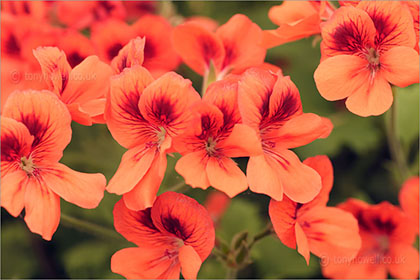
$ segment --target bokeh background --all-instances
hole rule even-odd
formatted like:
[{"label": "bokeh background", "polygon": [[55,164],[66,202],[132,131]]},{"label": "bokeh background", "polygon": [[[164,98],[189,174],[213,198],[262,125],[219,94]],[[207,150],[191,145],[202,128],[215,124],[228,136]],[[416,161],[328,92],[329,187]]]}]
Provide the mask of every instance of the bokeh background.
[{"label": "bokeh background", "polygon": [[[327,154],[333,162],[335,179],[328,205],[335,205],[352,196],[374,204],[386,200],[398,205],[398,192],[402,182],[391,159],[384,125],[389,113],[378,117],[363,118],[349,113],[342,102],[329,102],[323,99],[316,90],[313,74],[320,60],[319,40],[312,37],[270,49],[267,55],[267,61],[281,67],[285,75],[289,75],[300,91],[304,112],[311,112],[330,118],[335,126],[330,136],[295,150],[301,159],[321,154]],[[110,271],[110,259],[113,253],[122,248],[132,246],[129,242],[80,231],[62,222],[50,243],[28,230],[22,218],[13,218],[2,208],[1,213],[1,278],[123,278]],[[100,172],[110,179],[118,167],[122,155],[125,151],[111,136],[105,124],[88,127],[73,123],[73,136],[71,144],[66,148],[61,162],[76,170],[84,172]],[[259,241],[251,251],[252,263],[238,272],[238,278],[322,278],[318,257],[312,256],[308,267],[302,256],[282,244],[276,237],[272,236]],[[277,27],[266,17],[270,7],[281,2],[230,2],[194,1],[190,2],[157,3],[155,12],[170,10],[184,16],[207,16],[223,24],[234,14],[241,13],[246,15],[263,29],[273,29]],[[246,191],[233,199],[216,229],[217,237],[229,243],[236,233],[247,230],[252,236],[264,229],[268,222],[268,197]],[[419,84],[397,90],[398,132],[413,174],[417,174],[419,166]],[[105,197],[96,210],[83,209],[61,200],[62,213],[83,220],[98,224],[113,230],[113,207],[119,197],[105,192]],[[199,273],[198,278],[225,278],[227,268],[211,255],[204,263]],[[168,158],[167,172],[159,193],[182,181],[181,177],[173,169],[179,154]],[[191,79],[197,90],[201,88],[201,78],[184,65],[176,70],[185,77]],[[188,188],[185,193],[203,204],[209,191]],[[237,159],[243,169],[246,165],[246,159]]]}]

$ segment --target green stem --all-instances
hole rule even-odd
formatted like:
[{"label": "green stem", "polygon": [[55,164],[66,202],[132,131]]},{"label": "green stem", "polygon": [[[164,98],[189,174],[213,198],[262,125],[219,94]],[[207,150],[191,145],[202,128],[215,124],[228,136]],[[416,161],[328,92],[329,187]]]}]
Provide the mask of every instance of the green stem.
[{"label": "green stem", "polygon": [[184,183],[186,182],[180,182],[171,187],[166,190],[167,191],[178,192],[182,192],[180,193],[184,192],[184,188],[185,190],[188,186]]},{"label": "green stem", "polygon": [[401,183],[410,176],[410,172],[408,166],[405,155],[398,137],[397,130],[398,132],[397,117],[397,110],[398,106],[397,102],[396,93],[393,89],[394,95],[394,100],[393,104],[390,109],[389,118],[386,122],[386,130],[390,152],[393,160],[398,168],[400,175],[400,183]]},{"label": "green stem", "polygon": [[261,232],[255,235],[253,239],[249,244],[248,249],[249,247],[249,251],[255,244],[255,243],[264,238],[274,233],[274,231],[271,223],[269,223],[265,229]]},{"label": "green stem", "polygon": [[237,277],[237,275],[238,269],[234,268],[228,268],[226,273],[226,277],[224,278],[229,279],[236,279]]},{"label": "green stem", "polygon": [[61,213],[61,224],[68,227],[73,228],[80,231],[92,234],[93,235],[107,239],[111,239],[120,241],[124,241],[124,238],[121,236],[115,231],[96,224],[66,215],[66,214]]}]

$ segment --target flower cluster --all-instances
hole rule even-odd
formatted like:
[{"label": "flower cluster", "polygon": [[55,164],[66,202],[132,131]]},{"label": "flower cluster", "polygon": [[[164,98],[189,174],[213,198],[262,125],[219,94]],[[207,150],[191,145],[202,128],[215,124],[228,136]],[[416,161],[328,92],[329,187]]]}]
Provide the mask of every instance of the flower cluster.
[{"label": "flower cluster", "polygon": [[[275,30],[263,30],[245,15],[236,14],[221,26],[206,18],[179,19],[175,22],[154,14],[155,3],[92,1],[76,3],[62,1],[52,2],[4,2],[2,9],[2,31],[1,170],[1,206],[16,218],[24,210],[27,227],[47,240],[51,239],[60,222],[60,198],[83,208],[96,208],[106,192],[122,196],[113,209],[115,230],[138,247],[121,249],[111,257],[111,270],[127,278],[154,279],[196,278],[200,267],[215,247],[215,226],[231,199],[247,190],[268,196],[270,200],[268,211],[274,231],[283,244],[298,251],[309,265],[310,252],[328,262],[321,265],[324,276],[334,278],[385,278],[387,271],[396,278],[418,277],[419,252],[411,246],[418,232],[419,177],[408,179],[400,193],[400,208],[385,201],[374,206],[352,198],[336,207],[327,206],[333,183],[333,168],[329,157],[320,155],[302,160],[291,150],[329,136],[334,127],[330,119],[304,111],[298,87],[280,68],[264,61],[268,48],[317,34],[321,35],[321,61],[314,74],[315,83],[322,97],[328,100],[346,99],[346,107],[353,113],[361,116],[380,115],[389,109],[393,101],[391,85],[402,87],[419,82],[418,26],[418,2],[341,1],[339,8],[329,2],[287,1],[271,9],[268,16],[279,27]],[[60,163],[64,149],[71,140],[71,120],[86,126],[105,124],[115,140],[126,149],[117,170],[107,184],[104,175],[77,172]],[[207,203],[207,209],[186,195],[170,191],[158,195],[167,167],[167,156],[181,155],[174,168],[188,186],[205,190],[211,186],[219,191]],[[202,93],[197,92],[190,80],[174,72],[182,62],[203,78]],[[237,158],[247,158],[246,168],[239,168]]]}]

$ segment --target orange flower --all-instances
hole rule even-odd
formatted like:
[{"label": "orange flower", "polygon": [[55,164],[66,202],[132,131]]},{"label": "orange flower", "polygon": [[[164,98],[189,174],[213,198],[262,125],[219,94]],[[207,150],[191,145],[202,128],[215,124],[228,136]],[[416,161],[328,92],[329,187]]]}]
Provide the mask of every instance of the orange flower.
[{"label": "orange flower", "polygon": [[321,179],[318,173],[307,165],[302,164],[296,155],[288,149],[305,145],[318,138],[326,138],[332,130],[332,125],[329,120],[310,113],[303,113],[298,89],[291,81],[289,77],[284,77],[279,74],[275,75],[268,71],[254,68],[245,71],[239,84],[239,108],[243,123],[252,127],[258,132],[263,149],[264,154],[250,157],[247,169],[247,176],[250,189],[255,192],[266,194],[276,200],[281,201],[284,193],[293,201],[301,203],[306,203],[312,200],[319,192],[321,188]]},{"label": "orange flower", "polygon": [[232,77],[211,84],[203,97],[203,101],[194,105],[193,118],[191,124],[191,128],[175,142],[175,149],[183,155],[176,164],[175,169],[183,177],[188,185],[205,189],[210,185],[232,197],[246,190],[248,186],[246,176],[230,157],[246,157],[251,155],[255,156],[262,153],[261,146],[254,130],[246,125],[240,123],[241,119],[237,104],[238,87],[237,85],[238,77]]},{"label": "orange flower", "polygon": [[360,248],[361,244],[357,220],[349,213],[339,208],[326,206],[333,183],[333,169],[330,160],[324,155],[305,159],[304,163],[317,171],[320,175],[322,179],[322,188],[319,194],[310,202],[303,204],[297,203],[292,201],[286,197],[282,201],[270,200],[269,213],[275,231],[277,235],[284,244],[289,247],[295,249],[297,244],[298,252],[303,256],[309,265],[310,252],[322,258],[332,259],[336,257],[351,259],[355,257]]},{"label": "orange flower", "polygon": [[95,208],[102,199],[106,181],[102,174],[88,174],[77,172],[58,162],[62,156],[62,152],[71,139],[71,117],[66,107],[53,93],[46,91],[29,91],[12,93],[5,105],[1,120],[1,206],[16,218],[25,207],[25,221],[32,232],[39,234],[46,240],[50,240],[59,223],[60,217],[60,197],[83,208]]},{"label": "orange flower", "polygon": [[282,5],[274,6],[270,9],[268,16],[272,22],[280,26],[275,30],[265,30],[264,33],[262,45],[267,48],[274,47],[286,43],[294,41],[313,35],[321,33],[320,24],[331,16],[334,11],[334,7],[327,1],[284,1]]},{"label": "orange flower", "polygon": [[111,87],[110,94],[107,99],[106,118],[108,127],[113,137],[123,146],[129,150],[123,155],[119,168],[107,186],[108,191],[119,195],[123,194],[124,201],[129,208],[135,210],[141,210],[152,205],[166,169],[166,155],[172,147],[172,139],[185,132],[190,122],[190,116],[189,107],[200,99],[199,95],[193,88],[190,81],[185,79],[173,72],[169,72],[155,81],[147,70],[139,65],[125,69],[121,74],[114,76],[111,80]]},{"label": "orange flower", "polygon": [[415,232],[419,233],[419,176],[413,177],[406,180],[403,185],[400,191],[399,196],[399,200],[401,207],[411,221],[410,225],[411,224]]},{"label": "orange flower", "polygon": [[145,38],[138,37],[131,40],[119,51],[118,55],[113,58],[111,62],[111,67],[113,68],[114,72],[118,74],[122,72],[125,68],[129,68],[138,65],[142,65],[144,60],[144,56]]},{"label": "orange flower", "polygon": [[47,1],[1,1],[1,5],[2,13],[9,13],[16,16],[24,16],[32,18],[33,21],[41,21],[46,19],[48,12]]},{"label": "orange flower", "polygon": [[259,45],[262,39],[262,30],[254,23],[244,15],[238,14],[230,19],[227,23],[217,28],[216,32],[212,32],[195,22],[187,22],[176,27],[173,32],[172,39],[174,47],[176,51],[187,65],[202,76],[207,75],[211,62],[214,66],[219,80],[228,73],[240,73],[249,67],[261,65],[265,59],[266,50]]},{"label": "orange flower", "polygon": [[111,261],[111,270],[130,279],[178,279],[181,270],[185,279],[195,279],[202,263],[209,255],[214,246],[215,238],[214,226],[210,217],[205,208],[192,199],[182,194],[171,192],[165,192],[157,198],[152,207],[141,211],[133,211],[127,208],[121,199],[114,207],[114,225],[117,231],[130,241],[134,243],[139,247],[121,249],[113,255]]},{"label": "orange flower", "polygon": [[400,209],[387,202],[382,202],[376,205],[370,205],[356,199],[350,199],[338,207],[353,214],[358,221],[359,227],[359,231],[362,241],[362,246],[357,256],[352,260],[345,258],[340,258],[331,260],[323,265],[322,270],[324,276],[329,278],[362,279],[382,279],[387,278],[387,272],[389,272],[393,278],[403,278],[414,279],[419,277],[419,252],[412,245],[415,240],[415,234],[408,220]]},{"label": "orange flower", "polygon": [[78,65],[72,69],[68,62],[64,52],[55,47],[40,47],[33,51],[34,55],[39,62],[45,79],[50,90],[54,92],[66,105],[71,114],[73,120],[84,125],[92,125],[92,123],[104,123],[103,115],[105,106],[105,95],[109,90],[109,81],[112,71],[108,65],[102,62],[95,56],[90,56],[84,60]]},{"label": "orange flower", "polygon": [[64,51],[67,55],[67,59],[71,67],[73,68],[81,63],[85,59],[89,56],[95,54],[95,50],[92,43],[87,37],[76,31],[71,29],[66,29],[59,37],[56,45],[60,49]]},{"label": "orange flower", "polygon": [[225,194],[223,192],[215,191],[210,193],[207,197],[205,202],[204,205],[213,221],[216,225],[220,220],[227,209],[229,207],[231,199]]},{"label": "orange flower", "polygon": [[124,19],[126,15],[126,10],[121,1],[74,1],[70,2],[60,1],[56,1],[57,9],[57,14],[58,20],[66,25],[71,28],[77,29],[81,29],[85,28],[90,27],[93,23],[106,20],[110,18],[120,19]]},{"label": "orange flower", "polygon": [[361,116],[379,115],[387,111],[392,104],[393,98],[390,84],[402,87],[419,82],[419,57],[417,52],[413,49],[416,41],[412,18],[408,10],[398,1],[377,2],[373,1],[363,1],[358,4],[357,8],[350,6],[341,7],[325,25],[322,30],[323,40],[321,44],[322,60],[315,72],[314,76],[317,87],[321,95],[328,100],[337,100],[347,98],[346,105],[351,112]]}]

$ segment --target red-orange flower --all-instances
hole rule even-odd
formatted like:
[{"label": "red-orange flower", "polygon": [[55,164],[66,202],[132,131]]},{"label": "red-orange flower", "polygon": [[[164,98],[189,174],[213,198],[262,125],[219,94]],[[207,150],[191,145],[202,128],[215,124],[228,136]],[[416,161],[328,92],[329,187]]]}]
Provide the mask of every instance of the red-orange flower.
[{"label": "red-orange flower", "polygon": [[194,22],[187,22],[176,27],[173,32],[172,39],[174,47],[177,52],[188,66],[201,75],[206,75],[212,62],[219,79],[229,73],[240,73],[249,67],[253,66],[257,66],[263,63],[266,52],[266,50],[259,45],[262,39],[262,31],[259,26],[254,23],[244,15],[238,14],[230,19],[227,23],[217,28],[216,32],[212,32],[205,28],[200,24]]},{"label": "red-orange flower", "polygon": [[84,60],[78,65],[72,69],[68,62],[64,52],[55,47],[40,47],[33,51],[35,56],[40,63],[44,78],[46,81],[49,89],[54,92],[67,107],[71,114],[73,120],[84,125],[92,125],[92,123],[105,123],[103,116],[105,106],[105,96],[109,89],[109,80],[112,74],[111,68],[95,56],[90,56]]},{"label": "red-orange flower", "polygon": [[330,3],[326,1],[284,1],[282,5],[274,6],[271,8],[268,15],[271,21],[280,26],[274,30],[265,30],[264,33],[262,46],[269,48],[304,38],[313,35],[321,33],[321,22],[330,18],[334,10]]},{"label": "red-orange flower", "polygon": [[306,203],[313,199],[319,192],[321,188],[321,179],[318,173],[307,165],[302,164],[297,156],[289,149],[305,145],[319,138],[326,138],[332,130],[332,124],[328,119],[309,113],[303,113],[299,92],[290,79],[279,74],[275,75],[268,71],[254,68],[246,71],[239,83],[239,108],[243,123],[252,127],[258,132],[264,153],[258,156],[251,156],[248,163],[247,176],[250,189],[255,192],[266,194],[278,201],[282,200],[283,193],[295,202]]},{"label": "red-orange flower", "polygon": [[129,68],[125,68],[121,74],[114,76],[111,80],[111,90],[107,99],[106,118],[108,127],[113,137],[123,146],[129,150],[123,155],[120,165],[107,187],[108,191],[119,195],[123,194],[124,201],[129,209],[140,210],[152,205],[166,169],[166,155],[172,147],[172,139],[181,134],[188,128],[191,116],[189,109],[192,104],[200,100],[198,93],[193,88],[190,81],[183,78],[174,72],[170,72],[155,80],[147,70],[139,65]]},{"label": "red-orange flower", "polygon": [[205,94],[202,101],[194,105],[192,115],[194,116],[191,123],[190,129],[175,142],[175,149],[183,155],[178,161],[175,168],[178,173],[183,176],[188,185],[205,189],[210,185],[232,197],[246,190],[248,186],[246,176],[230,157],[244,157],[262,154],[261,145],[254,130],[246,125],[240,123],[241,119],[237,104],[238,86],[238,77],[231,77],[211,84]]},{"label": "red-orange flower", "polygon": [[111,62],[111,67],[113,68],[114,72],[118,74],[122,72],[125,68],[129,68],[137,65],[141,66],[144,60],[144,56],[145,38],[138,37],[131,40],[119,51],[118,55],[113,58]]},{"label": "red-orange flower", "polygon": [[323,40],[321,44],[322,60],[315,72],[314,76],[317,87],[321,95],[328,100],[337,100],[347,98],[346,105],[351,112],[361,116],[380,115],[389,109],[393,101],[393,97],[390,84],[402,87],[419,82],[419,55],[414,49],[416,40],[412,17],[408,9],[397,1],[361,1],[357,7],[347,6],[339,8],[330,21],[325,24],[322,30]]},{"label": "red-orange flower", "polygon": [[105,178],[102,174],[88,174],[77,172],[58,162],[62,156],[62,152],[71,139],[71,117],[65,105],[52,93],[48,91],[28,91],[12,93],[5,105],[1,120],[1,206],[16,218],[25,207],[25,221],[32,232],[39,234],[46,240],[50,240],[59,223],[60,217],[60,197],[83,208],[95,208],[102,199],[106,183]]},{"label": "red-orange flower", "polygon": [[205,208],[192,199],[182,194],[171,192],[165,192],[157,198],[152,207],[141,211],[133,211],[127,208],[122,200],[116,203],[114,210],[114,223],[116,230],[128,240],[134,243],[139,247],[122,249],[113,255],[111,261],[111,270],[130,279],[178,279],[181,271],[185,279],[195,279],[202,263],[209,255],[214,246],[215,238],[214,226],[210,217]]},{"label": "red-orange flower", "polygon": [[400,191],[399,195],[399,199],[400,205],[403,210],[411,221],[411,224],[415,232],[419,233],[419,176],[413,177],[406,180],[403,185]]},{"label": "red-orange flower", "polygon": [[225,194],[223,192],[215,191],[210,193],[207,197],[205,202],[204,205],[213,221],[216,225],[220,220],[227,209],[229,207],[231,199]]},{"label": "red-orange flower", "polygon": [[329,278],[362,279],[382,279],[387,278],[388,271],[392,277],[414,279],[419,277],[419,251],[412,246],[415,240],[415,232],[413,231],[409,221],[399,208],[387,202],[382,202],[376,205],[370,205],[356,199],[350,199],[338,207],[353,214],[358,221],[359,227],[359,232],[362,239],[362,246],[357,256],[352,260],[341,258],[331,260],[323,265],[322,269],[324,276]]},{"label": "red-orange flower", "polygon": [[322,188],[319,194],[310,202],[304,204],[296,203],[285,197],[282,201],[270,200],[269,213],[275,232],[282,242],[287,246],[294,249],[297,247],[299,253],[303,256],[309,265],[310,252],[322,258],[327,258],[330,260],[337,257],[351,260],[358,252],[361,246],[361,242],[357,220],[349,213],[339,208],[326,206],[333,183],[333,170],[332,165],[327,156],[317,156],[305,160],[304,163],[317,171],[320,175],[322,179]]}]

